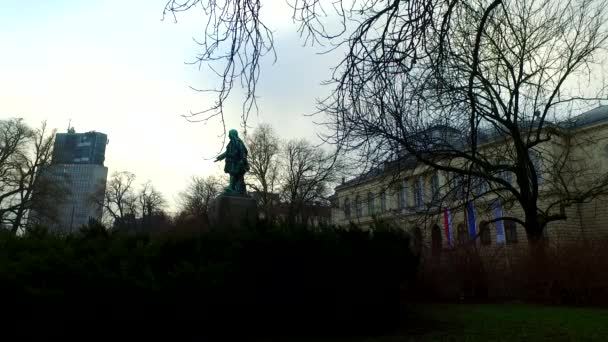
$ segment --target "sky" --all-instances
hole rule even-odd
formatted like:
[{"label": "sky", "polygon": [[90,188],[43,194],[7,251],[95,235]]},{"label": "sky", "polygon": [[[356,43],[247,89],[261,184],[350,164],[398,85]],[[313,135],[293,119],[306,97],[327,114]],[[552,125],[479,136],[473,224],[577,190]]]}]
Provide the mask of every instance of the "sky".
[{"label": "sky", "polygon": [[[33,127],[45,119],[50,127],[65,133],[70,122],[77,132],[98,131],[108,135],[105,165],[110,172],[129,171],[136,175],[138,184],[149,181],[166,196],[171,211],[175,210],[178,193],[185,188],[190,177],[220,174],[223,166],[210,160],[222,147],[222,128],[218,120],[205,124],[188,122],[181,115],[207,108],[211,100],[190,89],[212,87],[216,80],[211,73],[185,63],[193,60],[197,53],[197,47],[193,40],[202,33],[203,18],[198,10],[180,14],[176,23],[171,16],[161,21],[165,0],[93,0],[87,1],[65,0],[44,0],[14,1],[0,0],[0,118],[21,117]],[[290,9],[283,0],[268,0],[262,9],[268,25],[274,32],[278,61],[273,65],[271,59],[264,61],[258,90],[260,114],[250,116],[250,125],[255,126],[262,122],[271,124],[283,139],[306,138],[314,141],[320,128],[313,123],[318,120],[304,115],[315,111],[315,100],[328,92],[321,84],[329,75],[337,56],[318,54],[319,48],[304,47],[292,21]],[[227,127],[240,129],[240,104],[236,97],[226,105]]]}]

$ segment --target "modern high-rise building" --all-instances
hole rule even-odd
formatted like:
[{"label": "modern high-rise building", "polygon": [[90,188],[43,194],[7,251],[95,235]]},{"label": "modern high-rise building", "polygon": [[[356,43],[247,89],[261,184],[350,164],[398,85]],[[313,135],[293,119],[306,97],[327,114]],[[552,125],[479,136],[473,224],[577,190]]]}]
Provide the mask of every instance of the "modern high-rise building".
[{"label": "modern high-rise building", "polygon": [[93,131],[84,133],[75,133],[74,129],[70,128],[67,133],[57,133],[55,139],[53,154],[52,159],[52,164],[74,164],[97,165],[103,166],[105,158],[105,151],[108,140],[107,135],[102,133]]},{"label": "modern high-rise building", "polygon": [[54,206],[55,217],[51,220],[39,220],[53,230],[67,232],[76,232],[91,219],[102,220],[102,205],[104,197],[108,171],[104,164],[106,146],[108,142],[107,135],[102,133],[93,131],[84,133],[76,133],[74,129],[70,128],[67,133],[56,133],[53,154],[51,164],[44,174],[66,191],[55,202],[47,204]]}]

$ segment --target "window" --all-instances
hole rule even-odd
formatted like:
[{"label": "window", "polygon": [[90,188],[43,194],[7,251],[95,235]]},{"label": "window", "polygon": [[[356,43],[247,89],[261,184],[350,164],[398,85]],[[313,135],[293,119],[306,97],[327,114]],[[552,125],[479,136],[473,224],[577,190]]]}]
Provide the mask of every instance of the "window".
[{"label": "window", "polygon": [[480,236],[480,240],[482,245],[490,245],[491,243],[491,235],[490,226],[488,222],[486,221],[482,221],[479,226]]},{"label": "window", "polygon": [[480,196],[488,192],[488,188],[486,180],[480,177],[475,177],[473,180],[473,187],[474,195],[476,196]]},{"label": "window", "polygon": [[422,207],[424,204],[424,179],[421,175],[416,179],[415,184],[415,192],[414,196],[415,204],[416,207]]},{"label": "window", "polygon": [[386,211],[386,192],[384,191],[382,191],[380,195],[380,209],[382,212]]},{"label": "window", "polygon": [[407,207],[407,189],[408,191],[407,183],[408,182],[404,181],[401,186],[398,193],[398,205],[399,209],[403,209]]},{"label": "window", "polygon": [[453,196],[454,194],[455,199],[463,199],[464,197],[464,186],[463,177],[460,175],[454,175],[452,179],[452,189],[451,189]]},{"label": "window", "polygon": [[435,205],[439,204],[440,199],[439,196],[439,178],[437,173],[434,173],[431,177],[431,202],[434,206]]},{"label": "window", "polygon": [[[510,171],[506,170],[502,170],[500,171],[499,172],[498,177],[507,182],[510,184],[512,183],[512,174]],[[504,161],[500,162],[500,165],[508,166],[511,164],[507,161]]]},{"label": "window", "polygon": [[368,191],[367,198],[367,205],[368,215],[370,216],[374,214],[375,206],[373,193],[369,192]]},{"label": "window", "polygon": [[434,225],[431,232],[431,240],[432,254],[435,255],[439,255],[441,251],[442,245],[442,236],[440,228],[436,225]]},{"label": "window", "polygon": [[504,220],[504,225],[506,241],[507,244],[514,244],[518,242],[516,227],[516,222],[512,220]]},{"label": "window", "polygon": [[464,223],[460,223],[457,227],[457,236],[459,244],[465,244],[468,240],[468,233],[465,227]]},{"label": "window", "polygon": [[344,213],[346,218],[349,219],[351,215],[350,201],[348,197],[344,199]]},{"label": "window", "polygon": [[362,205],[361,200],[359,195],[358,194],[355,198],[355,205],[356,215],[357,217],[361,217],[362,215]]}]

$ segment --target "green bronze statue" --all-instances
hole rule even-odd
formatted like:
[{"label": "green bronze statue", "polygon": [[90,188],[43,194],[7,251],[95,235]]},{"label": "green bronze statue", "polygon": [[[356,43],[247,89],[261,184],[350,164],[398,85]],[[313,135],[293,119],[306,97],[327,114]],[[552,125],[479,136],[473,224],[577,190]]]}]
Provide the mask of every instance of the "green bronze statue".
[{"label": "green bronze statue", "polygon": [[215,162],[226,159],[225,163],[224,172],[230,174],[230,182],[228,186],[224,188],[224,194],[237,194],[246,195],[246,188],[244,180],[244,174],[249,171],[249,165],[247,159],[248,151],[243,142],[238,136],[238,132],[234,129],[229,130],[229,142],[225,152],[216,157]]}]

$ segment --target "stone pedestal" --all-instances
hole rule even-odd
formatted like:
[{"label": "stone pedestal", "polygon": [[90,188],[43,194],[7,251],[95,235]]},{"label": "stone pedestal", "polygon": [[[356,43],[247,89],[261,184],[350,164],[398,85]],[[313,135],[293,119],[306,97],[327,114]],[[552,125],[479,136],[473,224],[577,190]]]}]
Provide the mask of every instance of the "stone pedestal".
[{"label": "stone pedestal", "polygon": [[258,214],[256,201],[252,198],[244,195],[221,194],[213,200],[210,207],[209,216],[210,222],[213,228],[231,230],[237,230],[248,226],[250,227],[254,225],[257,219]]}]

